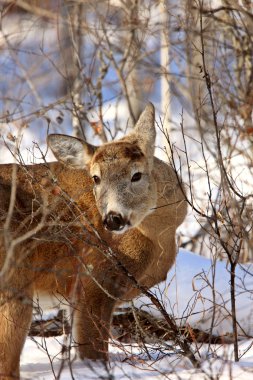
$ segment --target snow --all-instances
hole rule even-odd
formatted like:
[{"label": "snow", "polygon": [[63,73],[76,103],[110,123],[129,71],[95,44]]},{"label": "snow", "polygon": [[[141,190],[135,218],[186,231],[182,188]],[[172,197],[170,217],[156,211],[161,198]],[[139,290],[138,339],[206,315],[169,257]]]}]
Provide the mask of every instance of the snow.
[{"label": "snow", "polygon": [[[233,361],[233,345],[229,344],[217,345],[199,344],[195,343],[191,346],[201,361],[201,368],[197,370],[193,368],[189,360],[180,356],[175,350],[173,342],[165,342],[161,344],[147,344],[141,347],[137,343],[127,344],[111,340],[109,349],[110,355],[110,360],[107,366],[99,362],[81,361],[75,357],[75,350],[71,347],[71,354],[69,359],[62,351],[62,344],[69,345],[68,337],[63,336],[55,338],[27,338],[24,350],[21,359],[21,371],[22,379],[50,380],[55,378],[63,380],[73,379],[127,379],[187,379],[197,378],[203,380],[213,376],[222,379],[231,379],[248,380],[253,374],[253,340],[248,338],[239,340],[239,354],[241,358],[238,364]],[[212,333],[217,334],[231,333],[230,307],[229,294],[230,274],[226,263],[218,261],[214,264],[211,260],[180,248],[177,258],[176,263],[168,275],[166,280],[150,290],[157,295],[169,314],[173,313],[179,324],[187,323],[194,327],[208,331],[210,330],[213,307],[213,297],[211,287],[207,283],[214,284],[215,294],[215,303],[217,304],[216,317]],[[247,334],[253,335],[252,325],[253,305],[252,299],[253,287],[253,264],[244,264],[237,267],[236,275],[237,317],[239,323]],[[158,312],[146,297],[141,296],[134,301],[135,306],[143,308],[154,316],[159,316]],[[213,282],[212,278],[215,271],[215,278]]]},{"label": "snow", "polygon": [[22,158],[22,162],[29,164],[33,164],[45,162],[44,161],[43,155],[48,162],[53,161],[54,157],[52,153],[47,148],[46,144],[37,144],[37,139],[34,135],[29,129],[23,128],[19,128],[11,123],[7,124],[4,123],[0,125],[0,153],[1,151],[0,160],[0,164],[9,163],[13,163],[19,161],[18,156]]},{"label": "snow", "polygon": [[[188,323],[192,326],[206,331],[210,331],[213,312],[213,305],[215,305],[215,318],[212,333],[219,335],[232,333],[230,294],[230,276],[229,265],[224,261],[218,261],[214,262],[210,259],[195,254],[180,248],[177,258],[176,264],[168,274],[166,281],[153,288],[153,292],[161,299],[167,311],[174,316],[180,323],[184,325]],[[237,316],[238,323],[242,325],[246,334],[253,336],[253,263],[238,265],[236,269],[236,294]],[[159,314],[154,306],[149,306],[150,302],[146,297],[141,297],[134,302],[136,306],[157,315]],[[213,288],[216,290],[213,295]]]},{"label": "snow", "polygon": [[[37,338],[35,341],[27,340],[21,362],[22,379],[50,380],[56,378],[63,380],[71,379],[71,370],[76,380],[85,378],[86,380],[102,378],[103,379],[147,379],[151,380],[156,379],[190,379],[194,378],[201,379],[208,379],[208,375],[216,376],[220,379],[231,379],[248,380],[253,373],[253,349],[249,350],[244,358],[238,363],[233,363],[232,356],[232,346],[222,347],[212,347],[216,358],[206,359],[202,361],[201,368],[197,370],[193,368],[187,359],[179,358],[174,352],[165,349],[163,354],[153,346],[147,344],[145,353],[137,344],[130,346],[122,343],[118,346],[110,345],[110,362],[106,368],[103,363],[86,360],[87,361],[73,360],[70,365],[70,360],[63,359],[61,353],[61,340],[57,339],[47,338],[46,345],[44,341],[44,349],[36,350],[36,343],[42,340]],[[241,350],[249,346],[250,341],[248,340],[239,345]],[[52,372],[52,366],[54,371],[54,376]],[[61,368],[64,362],[64,369]],[[51,361],[50,366],[49,354]]]}]

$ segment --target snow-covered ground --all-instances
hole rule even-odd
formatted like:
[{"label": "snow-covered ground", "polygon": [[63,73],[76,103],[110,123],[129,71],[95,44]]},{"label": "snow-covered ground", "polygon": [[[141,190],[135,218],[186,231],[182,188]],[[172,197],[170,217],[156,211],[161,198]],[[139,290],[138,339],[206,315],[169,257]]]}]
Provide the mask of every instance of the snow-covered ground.
[{"label": "snow-covered ground", "polygon": [[[213,312],[215,307],[215,317],[213,322],[212,333],[216,335],[222,335],[232,333],[230,294],[230,275],[229,266],[226,261],[218,261],[214,262],[210,259],[195,254],[180,248],[177,258],[176,264],[168,274],[166,282],[163,282],[153,289],[157,297],[161,298],[166,310],[171,314],[184,326],[187,322],[193,327],[206,331],[210,331],[212,324]],[[244,333],[253,336],[253,263],[236,266],[236,292],[237,320],[239,325],[243,326]],[[140,297],[135,303],[135,305],[156,315],[159,314],[146,297]]]},{"label": "snow-covered ground", "polygon": [[[253,374],[253,339],[248,336],[253,335],[253,264],[245,264],[238,267],[236,272],[237,316],[238,323],[244,330],[248,337],[240,338],[239,343],[239,354],[241,358],[238,364],[233,362],[233,344],[210,345],[193,343],[192,347],[202,364],[199,370],[194,369],[188,360],[179,356],[171,346],[174,342],[168,342],[163,345],[149,344],[141,347],[136,344],[125,344],[115,341],[111,341],[110,348],[110,362],[106,369],[103,364],[97,362],[74,360],[74,349],[71,350],[71,360],[67,359],[62,352],[62,344],[67,342],[66,337],[54,338],[27,338],[21,361],[21,372],[23,379],[30,379],[47,380],[56,378],[61,380],[74,379],[143,379],[205,379],[212,378],[249,380]],[[209,332],[213,313],[214,297],[216,307],[214,324],[212,334],[229,334],[232,330],[232,325],[230,317],[230,302],[229,291],[230,275],[225,262],[215,262],[187,251],[180,249],[175,265],[168,275],[167,280],[151,289],[161,301],[168,312],[176,317],[179,324],[187,324]],[[140,297],[135,302],[136,307],[141,307],[156,317],[158,313],[146,297]],[[211,292],[213,283],[215,292]]]},{"label": "snow-covered ground", "polygon": [[[234,363],[232,357],[232,345],[222,346],[212,346],[212,354],[207,358],[203,358],[201,368],[197,370],[193,368],[187,359],[180,358],[170,350],[166,349],[163,354],[153,346],[147,345],[145,351],[134,344],[130,346],[122,343],[118,346],[111,344],[110,349],[110,362],[107,367],[98,362],[74,360],[71,364],[69,360],[63,360],[61,353],[61,345],[62,339],[46,338],[44,344],[44,349],[37,349],[36,341],[41,344],[41,338],[35,341],[27,340],[21,363],[21,371],[22,379],[45,380],[59,379],[64,380],[74,379],[77,380],[81,379],[90,380],[102,379],[107,380],[111,379],[118,380],[132,379],[153,380],[157,379],[184,380],[196,379],[197,380],[217,379],[224,380],[234,379],[241,380],[250,380],[253,376],[253,349],[248,350],[239,363]],[[240,351],[247,350],[252,342],[249,339],[239,344]],[[205,357],[206,351],[206,347],[202,347],[200,351]]]}]

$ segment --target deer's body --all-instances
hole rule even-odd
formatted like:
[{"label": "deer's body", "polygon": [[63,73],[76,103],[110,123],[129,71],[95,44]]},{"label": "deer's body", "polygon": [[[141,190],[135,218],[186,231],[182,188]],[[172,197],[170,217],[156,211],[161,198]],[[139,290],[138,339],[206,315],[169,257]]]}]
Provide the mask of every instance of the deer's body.
[{"label": "deer's body", "polygon": [[[153,157],[154,131],[154,108],[149,104],[141,117],[136,131],[123,139],[103,146],[94,151],[93,147],[73,138],[53,135],[49,143],[60,162],[23,167],[3,164],[0,170],[0,262],[2,270],[0,277],[0,379],[9,379],[13,376],[19,376],[19,361],[21,352],[31,321],[33,292],[57,294],[68,300],[74,311],[74,338],[81,358],[107,359],[110,322],[115,303],[135,297],[139,292],[125,271],[127,271],[142,285],[150,287],[164,280],[174,261],[176,253],[175,230],[182,222],[186,213],[186,202],[174,170],[163,162]],[[95,187],[91,175],[95,181]]]}]

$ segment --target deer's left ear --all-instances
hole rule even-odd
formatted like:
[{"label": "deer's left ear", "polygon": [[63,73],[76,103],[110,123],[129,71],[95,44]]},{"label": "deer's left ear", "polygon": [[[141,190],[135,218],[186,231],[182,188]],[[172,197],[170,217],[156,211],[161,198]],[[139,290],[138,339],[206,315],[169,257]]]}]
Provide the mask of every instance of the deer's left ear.
[{"label": "deer's left ear", "polygon": [[92,158],[94,153],[95,153],[96,147],[88,143],[77,138],[65,135],[59,134],[50,134],[47,138],[48,145],[51,149],[55,156],[57,160],[69,166],[74,168],[81,169],[86,168],[88,164]]},{"label": "deer's left ear", "polygon": [[152,103],[148,103],[144,110],[141,114],[132,134],[132,135],[137,137],[138,143],[144,154],[148,156],[153,156],[154,152],[154,148],[156,135],[155,124],[155,109]]}]

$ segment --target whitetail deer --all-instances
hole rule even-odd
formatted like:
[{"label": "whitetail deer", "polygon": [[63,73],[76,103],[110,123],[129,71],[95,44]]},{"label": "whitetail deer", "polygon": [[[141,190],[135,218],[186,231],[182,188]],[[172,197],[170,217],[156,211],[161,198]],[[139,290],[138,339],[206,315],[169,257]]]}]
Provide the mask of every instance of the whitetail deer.
[{"label": "whitetail deer", "polygon": [[63,135],[48,135],[48,144],[59,162],[27,166],[6,164],[1,166],[0,177],[0,216],[1,220],[0,261],[2,268],[0,275],[0,379],[19,378],[19,367],[20,355],[31,323],[34,292],[62,295],[73,307],[74,320],[73,334],[80,358],[107,360],[110,323],[115,304],[127,299],[132,299],[140,290],[132,285],[131,276],[126,276],[123,267],[143,286],[150,287],[164,280],[175,259],[176,253],[175,232],[186,216],[186,203],[181,185],[175,172],[171,167],[153,156],[155,139],[154,106],[148,103],[134,130],[125,137],[97,148],[76,138]]}]

